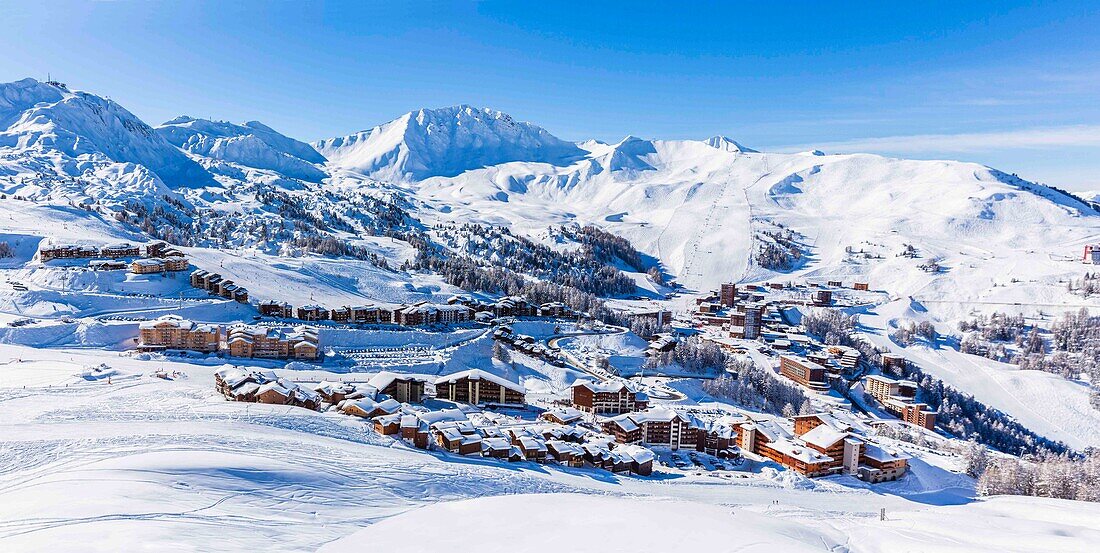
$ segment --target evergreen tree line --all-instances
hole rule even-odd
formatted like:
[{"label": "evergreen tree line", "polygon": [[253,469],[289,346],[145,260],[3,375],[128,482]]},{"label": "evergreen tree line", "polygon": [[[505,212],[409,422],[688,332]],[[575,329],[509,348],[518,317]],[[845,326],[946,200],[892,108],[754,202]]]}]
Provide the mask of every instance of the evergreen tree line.
[{"label": "evergreen tree line", "polygon": [[1100,450],[1090,450],[1083,455],[1046,452],[1021,458],[1009,457],[994,457],[983,447],[973,442],[963,456],[967,473],[978,479],[977,486],[978,493],[985,496],[1000,495],[1020,495],[1096,502],[1100,501]]},{"label": "evergreen tree line", "polygon": [[723,372],[729,360],[729,356],[716,344],[697,336],[690,336],[680,342],[670,350],[656,353],[645,360],[643,367],[647,369],[656,369],[674,366],[678,366],[688,373],[703,375],[714,375]]},{"label": "evergreen tree line", "polygon": [[1089,296],[1100,293],[1100,273],[1087,273],[1079,279],[1070,279],[1067,283],[1067,287],[1068,291],[1085,296]]},{"label": "evergreen tree line", "polygon": [[[1084,374],[1091,383],[1090,400],[1094,408],[1100,409],[1100,317],[1091,316],[1086,308],[1076,312],[1068,312],[1051,324],[1049,346],[1043,336],[1043,329],[1026,324],[1022,315],[1011,316],[995,313],[988,318],[980,315],[969,321],[959,323],[959,329],[967,333],[961,341],[960,352],[978,355],[1000,361],[1014,363],[1022,370],[1038,370],[1059,375],[1068,379],[1080,379]],[[1016,353],[1010,353],[1004,342],[1015,342]]]},{"label": "evergreen tree line", "polygon": [[703,381],[702,386],[704,391],[714,397],[730,401],[755,410],[789,417],[798,414],[807,414],[812,411],[812,407],[804,391],[797,385],[779,380],[766,370],[756,366],[751,360],[734,359],[728,362],[728,370],[736,374],[725,374],[715,379]]},{"label": "evergreen tree line", "polygon": [[586,255],[604,264],[612,264],[617,258],[638,272],[645,272],[652,268],[645,263],[641,254],[628,240],[598,228],[592,225],[587,225],[578,229],[570,226],[562,226],[560,230],[562,235],[574,241],[581,243],[583,249],[587,250]]},{"label": "evergreen tree line", "polygon": [[777,231],[763,231],[757,234],[758,247],[755,257],[756,263],[761,267],[772,270],[790,270],[802,256],[801,251],[795,241],[795,234],[790,229],[783,232]]},{"label": "evergreen tree line", "polygon": [[[592,249],[582,248],[574,251],[560,252],[521,236],[515,235],[507,228],[473,224],[438,226],[433,230],[466,258],[472,258],[518,274],[525,274],[563,286],[602,296],[627,294],[635,290],[634,282],[614,267],[598,259]],[[437,247],[420,247],[415,268],[427,268],[429,258],[450,257],[456,256]],[[419,244],[429,244],[426,239]]]}]

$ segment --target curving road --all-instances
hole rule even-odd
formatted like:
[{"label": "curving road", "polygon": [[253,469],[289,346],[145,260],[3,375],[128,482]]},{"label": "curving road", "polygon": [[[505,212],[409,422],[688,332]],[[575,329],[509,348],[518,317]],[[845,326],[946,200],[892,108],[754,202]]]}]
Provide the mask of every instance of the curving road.
[{"label": "curving road", "polygon": [[[605,371],[591,367],[577,359],[570,353],[560,348],[557,343],[562,339],[581,336],[598,335],[611,335],[627,333],[628,329],[621,327],[609,327],[616,330],[610,332],[586,331],[551,335],[543,340],[547,347],[559,353],[570,368],[587,373],[596,377],[601,381],[613,380],[620,377]],[[680,401],[688,398],[683,394],[666,386],[662,389],[647,386],[646,393],[650,398],[665,401]]]}]

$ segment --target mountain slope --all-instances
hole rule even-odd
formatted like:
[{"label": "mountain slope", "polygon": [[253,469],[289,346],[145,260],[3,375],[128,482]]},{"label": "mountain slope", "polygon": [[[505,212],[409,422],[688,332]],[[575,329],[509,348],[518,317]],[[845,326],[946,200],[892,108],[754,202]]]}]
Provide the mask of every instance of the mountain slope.
[{"label": "mountain slope", "polygon": [[319,141],[313,145],[336,167],[353,170],[382,180],[418,180],[433,176],[454,176],[467,170],[513,161],[532,161],[559,164],[584,154],[576,145],[560,140],[538,126],[515,120],[506,114],[488,109],[461,105],[452,107],[412,112],[383,125],[353,135]]},{"label": "mountain slope", "polygon": [[70,91],[62,85],[43,84],[32,78],[0,85],[0,148],[15,148],[29,155],[55,158],[58,154],[79,162],[106,161],[141,165],[153,172],[165,183],[174,187],[195,187],[212,183],[212,178],[204,169],[166,141],[149,126],[116,103],[92,94]]},{"label": "mountain slope", "polygon": [[254,168],[275,171],[289,177],[319,183],[327,174],[314,164],[325,163],[324,157],[308,144],[289,138],[258,122],[253,121],[239,125],[227,122],[218,122],[182,116],[167,122],[156,128],[157,133],[170,143],[190,153]]}]

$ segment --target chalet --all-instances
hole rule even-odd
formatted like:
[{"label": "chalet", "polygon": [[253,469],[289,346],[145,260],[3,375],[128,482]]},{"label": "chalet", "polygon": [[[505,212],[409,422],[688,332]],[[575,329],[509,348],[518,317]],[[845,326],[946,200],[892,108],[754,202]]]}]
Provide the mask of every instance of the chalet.
[{"label": "chalet", "polygon": [[820,364],[804,358],[800,358],[790,355],[781,355],[780,360],[780,373],[801,385],[814,391],[823,392],[829,389],[826,374],[826,368]]},{"label": "chalet", "polygon": [[330,313],[330,318],[335,322],[346,323],[351,321],[352,314],[350,306],[344,306],[339,308],[333,309]]},{"label": "chalet", "polygon": [[393,322],[403,326],[415,326],[429,324],[448,324],[470,320],[473,314],[472,310],[466,306],[457,304],[449,305],[430,304],[426,302],[421,302],[394,310],[393,315]]},{"label": "chalet", "polygon": [[249,293],[247,289],[242,287],[239,287],[234,291],[232,299],[237,302],[242,303],[248,303],[249,297]]},{"label": "chalet", "polygon": [[98,247],[87,245],[63,244],[58,244],[39,247],[38,255],[40,262],[46,262],[55,259],[86,258],[94,258],[99,256],[99,251]]},{"label": "chalet", "polygon": [[350,321],[355,323],[374,324],[389,321],[382,321],[381,310],[378,306],[353,306],[348,308],[350,311]]},{"label": "chalet", "polygon": [[140,248],[139,246],[127,243],[118,243],[101,248],[99,252],[99,256],[113,259],[125,257],[136,257],[140,256]]},{"label": "chalet", "polygon": [[147,257],[161,257],[163,252],[169,247],[166,242],[157,240],[149,243],[145,247]]},{"label": "chalet", "polygon": [[438,445],[451,452],[466,455],[481,453],[483,439],[471,422],[467,420],[449,421],[432,424],[431,427],[436,437]]},{"label": "chalet", "polygon": [[174,315],[167,315],[151,321],[145,321],[139,324],[139,351],[153,351],[169,349],[189,350],[210,353],[215,352],[219,349],[221,334],[221,327],[216,325],[197,324]]},{"label": "chalet", "polygon": [[190,283],[192,287],[199,288],[204,288],[205,277],[209,274],[206,270],[199,269],[192,272],[190,276]]},{"label": "chalet", "polygon": [[231,295],[231,291],[236,289],[237,287],[233,281],[228,279],[223,279],[217,283],[216,287],[212,287],[209,291],[212,293],[225,297],[227,296],[227,291],[230,291],[229,297]]},{"label": "chalet", "polygon": [[572,401],[572,407],[584,412],[599,414],[620,414],[644,410],[648,407],[648,397],[637,389],[632,383],[624,380],[611,380],[598,383],[586,380],[576,381],[571,387]]},{"label": "chalet", "polygon": [[813,296],[813,303],[818,306],[826,306],[832,304],[832,291],[828,290],[815,290]]},{"label": "chalet", "polygon": [[853,283],[853,290],[865,291],[869,290],[869,284],[865,282],[857,282]]},{"label": "chalet", "polygon": [[372,419],[374,430],[381,435],[397,435],[400,431],[402,418],[406,416],[399,413],[377,416]]},{"label": "chalet", "polygon": [[435,382],[437,398],[455,402],[479,405],[517,405],[521,406],[525,404],[525,389],[522,384],[515,383],[503,378],[479,369],[471,369],[438,378]]},{"label": "chalet", "polygon": [[296,318],[306,321],[314,321],[327,320],[329,316],[328,310],[323,307],[316,305],[308,305],[306,306],[301,306],[296,309]]},{"label": "chalet", "polygon": [[161,273],[165,271],[165,265],[160,259],[137,259],[132,262],[130,266],[130,272],[136,274],[150,274]]},{"label": "chalet", "polygon": [[831,473],[834,460],[828,456],[803,444],[795,442],[792,436],[774,420],[754,421],[741,425],[740,440],[740,448],[744,451],[755,453],[807,476],[821,476]]},{"label": "chalet", "polygon": [[508,459],[512,450],[513,445],[507,438],[501,437],[491,437],[489,438],[484,438],[481,443],[482,455],[486,457],[504,459]]},{"label": "chalet", "polygon": [[94,271],[102,271],[123,270],[127,269],[130,265],[123,261],[111,260],[91,260],[87,266]]},{"label": "chalet", "polygon": [[843,285],[842,281],[827,281],[827,285],[831,287],[841,288]]},{"label": "chalet", "polygon": [[630,444],[617,446],[613,452],[629,458],[629,470],[634,473],[639,475],[646,476],[651,475],[654,461],[656,457],[652,450],[639,446]]},{"label": "chalet", "polygon": [[740,438],[741,425],[747,423],[748,419],[742,416],[734,416],[728,415],[716,419],[700,423],[699,435],[697,439],[696,450],[720,457],[729,457],[736,454]]},{"label": "chalet", "polygon": [[226,281],[220,288],[219,295],[227,299],[233,299],[237,291],[240,287],[234,283],[230,281]]},{"label": "chalet", "polygon": [[689,416],[668,408],[656,407],[644,411],[624,414],[609,419],[603,423],[603,431],[615,437],[616,442],[630,444],[645,444],[667,446],[674,450],[687,446],[694,449],[697,443],[699,423]]},{"label": "chalet", "polygon": [[861,456],[857,474],[860,479],[873,483],[896,480],[905,474],[908,468],[909,456],[899,452],[885,449],[875,444],[867,443],[864,447]]},{"label": "chalet", "polygon": [[577,409],[572,407],[561,407],[548,410],[539,415],[541,419],[551,422],[564,425],[570,425],[582,421],[584,413]]},{"label": "chalet", "polygon": [[296,406],[315,410],[320,407],[323,399],[320,395],[285,379],[280,379],[271,371],[247,371],[237,368],[227,368],[215,372],[215,387],[229,400]]},{"label": "chalet", "polygon": [[562,465],[572,467],[579,467],[583,466],[585,458],[585,451],[583,447],[575,443],[558,440],[547,440],[546,445],[549,458],[553,459]]},{"label": "chalet", "polygon": [[815,414],[798,415],[793,418],[795,435],[800,436],[820,425],[825,424],[842,431],[851,431],[852,427],[848,424],[841,421],[832,415],[827,413],[813,413]]},{"label": "chalet", "polygon": [[357,397],[358,391],[355,385],[349,383],[322,381],[313,387],[314,391],[321,395],[324,401],[330,404],[335,405],[350,397]]},{"label": "chalet", "polygon": [[171,272],[184,271],[190,268],[189,262],[186,257],[176,256],[163,258],[164,268],[167,271]]},{"label": "chalet", "polygon": [[496,317],[517,316],[537,316],[539,308],[537,305],[531,303],[525,298],[516,296],[502,298],[490,306]]},{"label": "chalet", "polygon": [[288,303],[283,303],[273,300],[269,300],[259,304],[259,310],[261,315],[278,317],[281,318],[289,318],[293,317],[293,307]]},{"label": "chalet", "polygon": [[558,302],[551,302],[549,303],[545,303],[539,306],[539,315],[543,317],[563,317],[571,314],[571,310],[564,303]]},{"label": "chalet", "polygon": [[345,414],[371,419],[375,417],[397,413],[401,407],[401,403],[391,398],[379,401],[368,398],[360,398],[358,399],[347,399],[341,402],[336,407]]},{"label": "chalet", "polygon": [[398,373],[383,371],[373,376],[368,382],[368,385],[378,391],[378,393],[387,395],[403,403],[422,403],[426,383],[434,380],[434,378],[426,375]]},{"label": "chalet", "polygon": [[226,334],[226,347],[230,356],[256,358],[315,360],[319,358],[319,346],[316,332],[312,329],[300,328],[292,332],[266,327],[257,327],[241,324],[230,326]]},{"label": "chalet", "polygon": [[512,441],[512,445],[518,447],[526,460],[538,462],[545,462],[548,454],[548,449],[544,440],[540,438],[523,435],[516,435]]}]

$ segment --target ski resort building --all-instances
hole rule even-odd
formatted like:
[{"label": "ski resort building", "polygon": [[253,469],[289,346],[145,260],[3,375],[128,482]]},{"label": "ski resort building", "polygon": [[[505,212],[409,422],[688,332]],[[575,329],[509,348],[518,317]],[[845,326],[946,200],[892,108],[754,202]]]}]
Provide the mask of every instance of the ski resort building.
[{"label": "ski resort building", "polygon": [[136,259],[131,263],[130,268],[131,272],[135,274],[149,274],[156,273],[186,271],[189,267],[189,263],[186,257],[169,257],[167,258],[148,258]]},{"label": "ski resort building", "polygon": [[936,413],[925,404],[915,401],[917,386],[915,382],[895,380],[881,375],[869,375],[863,379],[865,391],[883,405],[887,411],[907,422],[931,430],[935,429]]},{"label": "ski resort building", "polygon": [[1095,265],[1100,265],[1100,245],[1086,245],[1084,248],[1083,262]]},{"label": "ski resort building", "polygon": [[329,319],[329,313],[327,309],[318,305],[309,305],[305,306],[301,306],[296,309],[296,318],[306,321],[317,321]]},{"label": "ski resort building", "polygon": [[186,350],[210,353],[218,351],[221,337],[221,329],[218,325],[198,324],[174,315],[167,315],[157,319],[140,323],[139,328],[139,351],[154,351],[170,349],[175,350]]},{"label": "ski resort building", "polygon": [[380,394],[385,394],[402,403],[422,403],[426,383],[434,380],[434,378],[426,375],[409,374],[403,373],[399,374],[388,371],[382,371],[374,376],[368,381],[368,385],[376,390]]},{"label": "ski resort building", "polygon": [[525,390],[524,386],[479,369],[470,369],[438,378],[435,382],[437,398],[455,402],[482,405],[521,406],[525,404]]},{"label": "ski resort building", "polygon": [[248,371],[236,367],[217,370],[214,375],[216,389],[231,401],[251,402],[284,405],[291,405],[316,410],[321,406],[322,398],[317,392],[305,388],[291,381],[279,378],[271,371]]},{"label": "ski resort building", "polygon": [[729,307],[735,306],[737,298],[737,289],[736,284],[730,283],[720,285],[719,302],[722,306]]},{"label": "ski resort building", "polygon": [[698,441],[699,427],[697,421],[690,416],[669,408],[656,407],[643,411],[624,414],[609,419],[603,423],[603,431],[615,437],[616,442],[627,444],[642,444],[666,446],[675,450],[684,447],[695,448]]},{"label": "ski resort building", "polygon": [[788,378],[805,387],[818,392],[823,392],[829,389],[826,373],[827,369],[822,365],[804,358],[800,358],[790,355],[781,355],[780,360],[780,373]]},{"label": "ski resort building", "polygon": [[301,328],[289,333],[278,329],[237,324],[229,328],[226,335],[226,349],[231,357],[257,358],[315,360],[319,358],[318,334],[313,329]]},{"label": "ski resort building", "polygon": [[288,303],[281,303],[274,300],[269,300],[259,304],[258,308],[261,315],[282,318],[293,318],[293,307]]},{"label": "ski resort building", "polygon": [[603,415],[610,414],[621,414],[645,410],[648,405],[648,397],[643,393],[637,390],[633,384],[624,380],[612,380],[600,382],[582,380],[576,382],[571,386],[572,402],[573,407],[583,412]]}]

